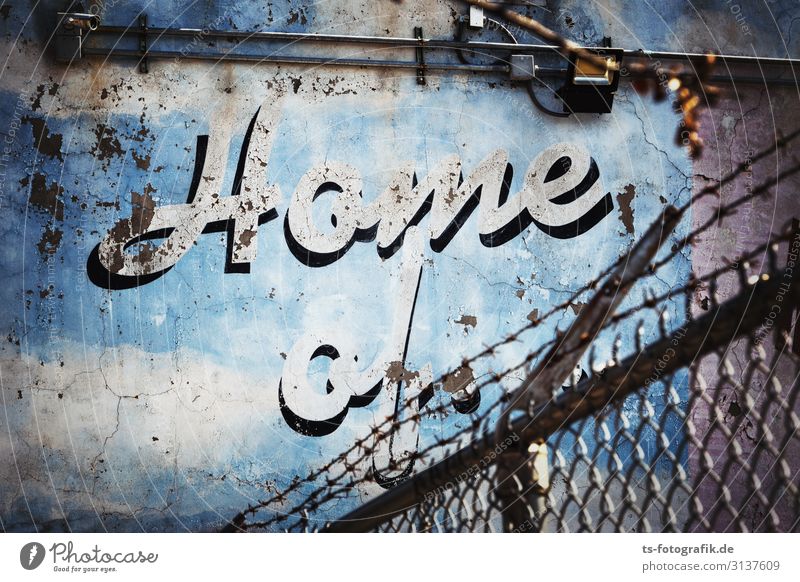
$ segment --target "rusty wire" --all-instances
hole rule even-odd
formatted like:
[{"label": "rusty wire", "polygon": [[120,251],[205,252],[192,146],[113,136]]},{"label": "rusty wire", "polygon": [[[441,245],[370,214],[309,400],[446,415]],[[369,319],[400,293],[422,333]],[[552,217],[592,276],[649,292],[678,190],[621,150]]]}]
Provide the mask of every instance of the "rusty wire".
[{"label": "rusty wire", "polygon": [[[553,488],[538,497],[543,507],[536,509],[523,503],[532,516],[524,523],[516,523],[514,530],[618,530],[657,529],[714,529],[718,521],[702,516],[681,460],[690,445],[704,452],[703,442],[691,435],[679,443],[682,454],[661,450],[659,454],[673,464],[667,497],[656,491],[662,484],[654,479],[648,457],[639,455],[627,464],[615,459],[616,444],[636,449],[644,433],[664,439],[660,424],[648,417],[630,432],[625,410],[652,411],[651,395],[639,385],[629,388],[632,393],[617,403],[617,385],[609,398],[598,398],[599,405],[587,407],[591,414],[612,403],[606,418],[564,416],[552,402],[550,411],[530,411],[526,432],[531,435],[530,426],[551,426],[551,432],[538,434],[552,440],[549,452],[554,484],[563,487],[556,495]],[[482,467],[473,480],[459,480],[446,495],[430,497],[429,471],[468,451],[480,448],[476,443],[491,444],[486,435],[492,432],[492,422],[511,396],[505,395],[471,418],[470,425],[450,435],[437,438],[412,455],[412,461],[432,465],[413,479],[415,498],[399,514],[388,512],[373,528],[384,531],[509,529],[509,524],[502,525],[503,502],[496,491],[511,488],[521,500],[534,486],[521,483],[516,473],[529,462],[524,454],[514,470],[498,478],[498,464],[494,462]],[[378,445],[403,423],[418,422],[423,415],[445,412],[450,406],[449,401],[408,416],[403,421],[387,418],[345,451],[277,493],[243,510],[230,521],[223,531],[291,529],[296,530],[319,529],[326,504],[349,495],[360,485],[373,481],[370,473],[361,469]],[[770,273],[777,270],[776,247],[794,234],[786,230],[740,258],[737,269],[727,264],[698,279],[694,274],[686,285],[661,295],[647,294],[640,304],[609,316],[602,326],[603,331],[615,329],[621,322],[649,310],[657,314],[660,341],[669,335],[664,316],[666,302],[681,295],[686,301],[684,313],[688,325],[694,322],[690,307],[691,297],[699,288],[710,287],[712,311],[719,308],[714,291],[719,279],[734,271],[738,275],[741,294],[754,292],[748,261],[768,253]],[[491,356],[504,344],[518,341],[525,332],[542,324],[597,288],[600,282],[628,259],[624,254],[601,274],[545,314],[461,363],[464,367]],[[719,212],[674,245],[665,258],[655,262],[639,278],[654,277],[680,250],[694,242],[698,235],[733,214],[739,206],[768,192],[774,181],[757,186],[746,195],[719,207]],[[757,161],[786,146],[800,134],[797,130],[737,167],[717,183],[704,188],[677,210],[682,214],[702,197],[717,194]],[[689,412],[702,400],[718,415],[718,403],[707,400],[707,392],[693,385],[688,404],[673,401],[671,388],[664,390],[665,405],[661,412],[686,424]],[[521,362],[490,375],[475,387],[479,390],[528,367],[563,339],[559,334],[529,353]],[[698,351],[680,363],[682,368],[695,370],[705,361]],[[730,495],[723,481],[709,468],[704,479],[711,479],[727,499]],[[582,436],[588,429],[594,435],[595,457],[589,456]],[[592,498],[581,504],[576,489],[581,479],[588,479],[587,494]],[[797,406],[796,388],[780,410],[789,415]],[[642,325],[639,321],[636,340],[637,360],[650,348],[641,344]],[[638,505],[634,490],[641,485],[652,488]],[[790,440],[797,432],[796,417],[785,428]],[[771,369],[762,358],[749,361],[758,370]],[[670,387],[678,367],[658,380]],[[676,508],[688,505],[689,520],[676,514]],[[649,515],[654,504],[660,507],[661,521]],[[784,485],[783,490],[797,498],[797,489]],[[586,381],[583,386],[572,386],[586,398]],[[652,481],[635,482],[634,477],[642,474]],[[449,472],[458,475],[459,464],[454,462]],[[608,477],[597,467],[602,457]],[[619,354],[615,348],[612,360],[620,366]],[[731,374],[720,375],[720,381],[731,382]],[[739,517],[733,526],[740,531],[744,526]],[[572,505],[580,508],[575,515],[568,515]],[[575,455],[568,464],[564,450]],[[443,374],[434,384],[442,383],[449,374]],[[724,347],[721,353],[711,354],[724,359]],[[560,418],[542,416],[555,412]],[[623,476],[613,467],[626,469]],[[603,367],[591,364],[596,373]],[[742,463],[735,455],[731,463]],[[577,516],[579,525],[569,522]],[[587,467],[579,474],[580,463]]]},{"label": "rusty wire", "polygon": [[[764,302],[752,308],[751,294],[774,294],[780,281],[779,277],[741,277],[742,287],[736,297],[670,335],[664,325],[658,339],[622,361],[616,358],[610,368],[514,423],[511,429],[526,443],[546,448],[551,476],[537,482],[531,480],[531,457],[518,450],[510,472],[499,461],[481,465],[470,449],[418,477],[401,499],[375,500],[367,511],[354,511],[326,528],[330,531],[474,531],[504,529],[508,531],[795,531],[800,525],[800,498],[796,484],[797,472],[786,460],[800,451],[800,425],[798,404],[800,361],[790,350],[792,341],[783,332],[781,348],[761,344],[756,327],[769,309]],[[653,372],[663,360],[666,346],[676,346],[673,361],[654,380]],[[775,367],[781,366],[790,390],[783,388]],[[705,374],[717,378],[713,388],[705,381]],[[515,505],[524,510],[509,520]],[[466,471],[469,466],[480,467],[478,472]],[[680,398],[686,386],[688,398]],[[736,418],[726,424],[726,415]]]}]

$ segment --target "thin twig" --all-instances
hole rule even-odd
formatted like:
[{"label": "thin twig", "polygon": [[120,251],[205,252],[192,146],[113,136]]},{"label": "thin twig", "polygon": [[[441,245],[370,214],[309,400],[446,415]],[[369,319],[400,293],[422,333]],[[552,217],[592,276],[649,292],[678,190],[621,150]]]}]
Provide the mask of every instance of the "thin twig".
[{"label": "thin twig", "polygon": [[543,40],[559,47],[565,53],[565,57],[570,58],[577,56],[600,67],[608,67],[612,70],[619,70],[619,65],[615,63],[609,63],[605,57],[596,54],[557,33],[534,19],[507,8],[503,5],[483,0],[461,0],[469,4],[497,14],[508,21],[528,30]]}]

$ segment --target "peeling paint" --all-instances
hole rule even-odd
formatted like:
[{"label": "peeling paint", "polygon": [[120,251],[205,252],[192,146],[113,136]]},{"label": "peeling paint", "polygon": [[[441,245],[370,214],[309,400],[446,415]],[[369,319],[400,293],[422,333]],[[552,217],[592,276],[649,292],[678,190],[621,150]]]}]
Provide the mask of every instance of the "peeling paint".
[{"label": "peeling paint", "polygon": [[115,155],[121,157],[125,155],[120,142],[116,135],[116,130],[112,127],[107,126],[104,124],[98,124],[94,130],[96,138],[96,143],[91,151],[100,161],[112,159]]},{"label": "peeling paint", "polygon": [[144,156],[140,156],[136,151],[132,151],[132,156],[135,162],[137,168],[146,171],[150,169],[151,160],[151,156],[148,154]]},{"label": "peeling paint", "polygon": [[624,193],[617,193],[616,198],[619,210],[620,218],[628,234],[635,236],[634,219],[634,212],[632,202],[636,193],[634,184],[628,184],[624,189]]},{"label": "peeling paint", "polygon": [[[47,185],[47,177],[39,173],[35,173],[30,184],[31,192],[29,200],[30,203],[46,211],[57,220],[63,220],[64,216],[64,204],[62,198],[64,188],[54,181]],[[26,177],[20,182],[23,187],[27,187],[30,180]]]},{"label": "peeling paint", "polygon": [[393,361],[388,365],[386,372],[386,378],[393,382],[410,382],[415,379],[419,378],[420,375],[418,371],[410,371],[405,368],[402,362],[398,361]]},{"label": "peeling paint", "polygon": [[63,135],[55,133],[51,134],[46,124],[45,120],[33,117],[24,117],[23,122],[31,125],[32,132],[35,146],[40,153],[49,157],[58,159],[63,162],[61,150],[63,143]]},{"label": "peeling paint", "polygon": [[453,394],[464,390],[473,383],[475,379],[472,369],[468,366],[461,366],[452,373],[446,376],[443,383],[443,389],[446,393]]},{"label": "peeling paint", "polygon": [[460,319],[454,322],[457,324],[460,324],[466,327],[470,326],[473,328],[477,328],[477,317],[470,315],[462,315]]},{"label": "peeling paint", "polygon": [[58,229],[52,229],[48,225],[43,232],[40,241],[36,244],[40,254],[44,257],[55,254],[60,246],[63,235],[62,231]]}]

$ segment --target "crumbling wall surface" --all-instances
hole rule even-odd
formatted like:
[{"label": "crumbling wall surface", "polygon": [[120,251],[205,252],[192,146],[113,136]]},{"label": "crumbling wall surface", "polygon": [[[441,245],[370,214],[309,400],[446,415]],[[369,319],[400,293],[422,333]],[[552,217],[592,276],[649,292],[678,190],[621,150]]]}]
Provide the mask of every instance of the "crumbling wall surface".
[{"label": "crumbling wall surface", "polygon": [[[707,166],[694,167],[674,138],[676,116],[669,105],[641,97],[623,82],[612,114],[550,118],[535,109],[525,91],[499,73],[428,73],[425,85],[418,85],[415,70],[202,61],[187,58],[191,52],[232,48],[227,40],[213,46],[204,29],[299,31],[410,37],[419,25],[427,37],[452,38],[464,6],[453,1],[232,2],[169,0],[155,4],[122,0],[93,3],[106,25],[134,26],[145,9],[151,26],[198,28],[198,34],[172,46],[175,58],[149,61],[149,73],[139,73],[134,59],[87,57],[67,66],[55,63],[49,40],[57,11],[69,3],[10,1],[0,7],[0,33],[5,65],[0,86],[2,150],[0,249],[0,326],[4,340],[0,349],[0,452],[7,461],[0,469],[0,525],[7,530],[214,530],[242,509],[318,467],[362,438],[394,402],[386,386],[365,406],[345,408],[333,426],[301,422],[281,405],[287,379],[304,374],[301,348],[314,341],[333,346],[354,376],[367,378],[399,344],[402,363],[385,371],[409,378],[429,365],[435,378],[563,301],[626,250],[666,204],[686,202],[701,175],[716,176]],[[420,223],[421,246],[411,234],[390,253],[365,236],[330,257],[303,254],[286,233],[289,210],[333,240],[356,214],[335,199],[360,192],[365,207],[394,186],[410,190],[412,175],[449,180],[456,160],[465,179],[478,167],[490,175],[511,164],[510,197],[521,191],[534,161],[558,144],[576,144],[595,161],[604,214],[591,226],[563,239],[532,223],[501,245],[482,241],[481,207],[459,223],[449,243],[431,243],[430,215]],[[677,2],[658,10],[639,2],[582,3],[574,0],[523,9],[578,41],[594,45],[609,35],[617,46],[671,50],[713,49],[780,56],[793,49],[791,1],[771,3],[748,16],[753,45],[727,1],[705,2],[700,13]],[[134,242],[132,265],[159,256],[158,240],[136,244],[132,232],[164,219],[164,207],[185,205],[192,192],[201,196],[171,215],[171,230],[195,224],[211,199],[268,192],[274,209],[262,223],[237,234],[233,250],[251,258],[248,268],[230,269],[228,224],[189,238],[171,269],[109,290],[107,273],[97,272],[100,243]],[[747,117],[777,115],[773,127],[790,126],[796,94],[746,88],[731,119],[708,125],[727,128],[713,151],[738,142]],[[555,332],[546,325],[463,373],[478,379],[513,365]],[[320,190],[313,204],[299,200],[300,185],[333,168],[351,179],[352,189]],[[470,416],[453,411],[422,417],[420,443],[470,423]],[[317,357],[307,371],[310,392],[321,402],[342,388],[326,384],[336,359]],[[330,48],[333,56],[414,60],[414,51],[351,45]],[[687,280],[691,266],[687,251],[660,274],[661,292]],[[376,485],[361,488],[329,510],[332,516],[384,490]],[[520,379],[518,371],[482,394],[483,408]],[[286,50],[324,56],[325,47],[302,45]],[[448,402],[447,386],[437,383],[432,402]],[[402,267],[405,261],[420,265],[417,284]],[[507,32],[492,27],[484,38],[508,41]],[[581,308],[577,304],[557,321],[566,327]],[[521,30],[509,30],[521,43],[534,40]],[[454,211],[455,197],[443,201],[443,215]],[[454,54],[427,56],[457,62]]]},{"label": "crumbling wall surface", "polygon": [[[715,293],[717,302],[730,298],[740,287],[740,269],[750,276],[768,269],[769,255],[766,250],[747,260],[743,256],[768,242],[771,233],[782,232],[800,217],[800,202],[797,197],[800,178],[786,173],[797,163],[796,144],[758,161],[759,154],[799,127],[795,114],[799,98],[797,88],[753,83],[730,88],[718,106],[704,115],[706,154],[694,167],[695,191],[714,184],[743,164],[744,170],[741,178],[721,189],[721,194],[695,205],[693,217],[695,228],[712,220],[713,225],[693,248],[693,270],[700,275],[730,265]],[[800,460],[800,449],[793,438],[785,449],[778,444],[768,450],[767,443],[783,443],[792,432],[790,411],[779,408],[774,390],[779,389],[779,398],[788,398],[797,388],[797,378],[787,354],[775,366],[775,377],[769,384],[755,368],[754,359],[760,356],[770,363],[778,346],[784,346],[780,336],[797,320],[796,305],[790,304],[783,290],[774,296],[753,298],[769,303],[769,313],[755,333],[755,344],[741,341],[730,347],[725,365],[714,357],[703,362],[696,372],[706,380],[708,398],[718,403],[718,409],[698,407],[691,416],[700,435],[708,435],[708,455],[704,461],[697,450],[690,451],[690,468],[697,472],[713,458],[711,466],[723,479],[734,506],[742,501],[744,521],[750,531],[763,530],[769,521],[769,510],[774,510],[782,528],[789,529],[798,522],[791,494],[781,495],[771,507],[752,493],[752,475],[761,475],[763,491],[773,490],[785,466],[796,477]],[[709,477],[698,491],[701,504],[709,513],[722,507],[722,489]],[[797,260],[798,240],[780,245],[776,252],[783,284],[794,274],[786,262]],[[700,288],[695,296],[694,309],[699,315],[714,308],[711,288]],[[734,512],[720,511],[711,525],[717,531],[737,531]],[[715,223],[721,206],[746,198],[734,216]],[[726,369],[730,381],[720,381],[721,370]],[[752,197],[766,185],[770,186],[763,195]],[[740,460],[746,461],[752,469],[742,470]]]}]

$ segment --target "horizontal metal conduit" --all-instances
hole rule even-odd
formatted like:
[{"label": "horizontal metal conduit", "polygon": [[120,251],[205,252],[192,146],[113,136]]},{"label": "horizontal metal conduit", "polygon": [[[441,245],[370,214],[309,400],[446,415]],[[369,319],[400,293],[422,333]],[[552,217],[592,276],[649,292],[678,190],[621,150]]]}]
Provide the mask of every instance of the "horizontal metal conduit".
[{"label": "horizontal metal conduit", "polygon": [[[229,53],[183,52],[173,51],[149,50],[144,56],[148,58],[170,59],[214,60],[239,62],[317,65],[325,65],[414,69],[418,68],[419,64],[413,61],[348,58],[333,58],[287,55],[253,55]],[[426,62],[424,67],[428,70],[490,72],[508,73],[510,67],[506,65],[448,63]],[[142,54],[135,50],[120,49],[90,48],[83,48],[83,55],[108,57],[115,56],[141,58]],[[566,69],[557,68],[544,70],[540,67],[538,73],[552,75],[566,73]]]},{"label": "horizontal metal conduit", "polygon": [[[471,50],[501,62],[490,64],[425,61],[424,70],[509,74],[510,66],[502,57],[490,54],[496,52],[512,52],[516,54],[561,54],[561,49],[555,45],[521,44],[493,42],[446,40],[288,32],[256,32],[179,28],[101,26],[91,33],[91,37],[108,36],[140,38],[145,35],[153,44],[172,37],[248,41],[283,42],[288,46],[295,43],[348,44],[366,44],[385,47],[457,51]],[[165,59],[177,59],[326,66],[374,67],[398,69],[417,69],[421,66],[417,61],[403,60],[270,54],[244,54],[235,52],[171,50],[149,48],[143,53],[137,50],[112,47],[83,46],[82,54],[87,56]],[[716,55],[722,66],[741,65],[788,68],[792,76],[781,78],[773,74],[764,77],[731,73],[714,75],[709,80],[715,83],[738,83],[795,86],[797,82],[793,68],[800,63],[800,59],[754,57],[739,55]],[[688,53],[636,50],[624,50],[624,58],[663,61],[679,61],[705,57],[704,53]],[[557,77],[566,75],[567,69],[562,67],[545,67],[536,65],[536,75],[542,77]]]},{"label": "horizontal metal conduit", "polygon": [[[336,44],[371,44],[396,47],[415,48],[421,46],[427,49],[460,50],[464,49],[510,51],[520,54],[543,53],[562,53],[560,47],[552,45],[502,43],[494,42],[423,39],[404,37],[390,37],[259,31],[255,32],[180,28],[161,28],[149,27],[145,29],[148,37],[190,37],[272,41],[283,41]],[[747,56],[741,55],[717,55],[718,59],[730,64],[737,63],[767,66],[800,66],[800,59]],[[626,49],[623,56],[664,60],[685,60],[705,57],[705,53],[687,53],[663,51],[633,50]],[[91,35],[106,34],[138,36],[144,31],[135,27],[101,26]],[[589,49],[604,47],[585,47]]]}]

